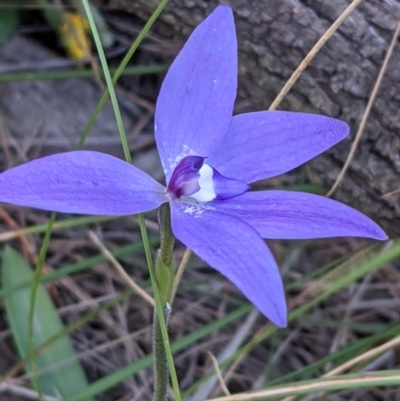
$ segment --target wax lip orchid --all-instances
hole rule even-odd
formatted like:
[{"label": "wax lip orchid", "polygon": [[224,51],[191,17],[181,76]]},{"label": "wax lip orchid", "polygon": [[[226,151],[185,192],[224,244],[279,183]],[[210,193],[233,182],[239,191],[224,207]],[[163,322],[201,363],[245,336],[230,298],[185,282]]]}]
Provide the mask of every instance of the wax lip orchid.
[{"label": "wax lip orchid", "polygon": [[344,122],[324,116],[282,111],[246,113],[232,117],[237,85],[237,46],[232,10],[226,6],[218,6],[207,19],[196,28],[170,68],[163,83],[156,106],[155,123],[155,137],[166,178],[166,188],[139,169],[112,156],[90,151],[78,151],[63,153],[35,160],[9,170],[0,175],[0,201],[57,212],[104,215],[124,215],[140,213],[156,208],[166,202],[170,202],[172,231],[177,238],[211,266],[231,280],[264,315],[281,328],[286,325],[286,306],[282,281],[274,258],[262,239],[304,239],[343,236],[355,236],[383,240],[388,238],[377,224],[356,210],[330,199],[306,193],[273,190],[256,192],[248,190],[251,183],[287,172],[325,151],[346,137],[350,130]]}]

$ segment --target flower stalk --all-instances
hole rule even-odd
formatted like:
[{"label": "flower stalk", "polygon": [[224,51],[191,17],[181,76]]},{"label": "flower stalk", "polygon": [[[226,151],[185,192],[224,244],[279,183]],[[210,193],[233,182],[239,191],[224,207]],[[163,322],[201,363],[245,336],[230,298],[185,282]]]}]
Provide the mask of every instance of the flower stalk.
[{"label": "flower stalk", "polygon": [[171,229],[171,212],[169,203],[162,204],[158,211],[158,218],[160,230],[160,248],[157,256],[155,268],[156,268],[156,275],[158,288],[163,308],[165,308],[171,297],[172,289],[175,273],[175,268],[173,264],[172,255],[175,239]]},{"label": "flower stalk", "polygon": [[[171,228],[171,221],[169,204],[164,204],[159,208],[158,217],[160,229],[160,248],[156,260],[156,281],[161,302],[166,326],[168,326],[168,321],[171,310],[169,302],[171,298],[173,284],[175,272],[172,255],[175,240]],[[167,358],[162,336],[160,322],[155,308],[153,322],[153,346],[154,364],[155,384],[153,401],[167,401],[169,377]]]},{"label": "flower stalk", "polygon": [[[65,213],[118,216],[138,214],[157,307],[157,311],[176,399],[180,398],[164,316],[170,297],[174,270],[172,264],[173,231],[175,237],[205,262],[225,276],[269,319],[280,328],[287,325],[287,310],[284,289],[278,266],[263,239],[309,239],[353,236],[384,240],[388,237],[377,224],[356,210],[333,200],[307,193],[279,190],[252,191],[251,183],[278,176],[299,166],[335,145],[349,135],[350,129],[345,122],[325,116],[283,111],[261,111],[232,115],[237,89],[237,43],[232,10],[225,4],[216,8],[194,31],[171,66],[162,84],[155,111],[155,138],[165,175],[166,188],[136,167],[110,155],[91,151],[81,151],[61,153],[28,162],[0,174],[0,202]],[[162,247],[157,258],[157,278],[149,246],[144,239],[146,235],[142,213],[169,203],[161,212]],[[107,77],[108,87],[112,93],[111,80]]]}]

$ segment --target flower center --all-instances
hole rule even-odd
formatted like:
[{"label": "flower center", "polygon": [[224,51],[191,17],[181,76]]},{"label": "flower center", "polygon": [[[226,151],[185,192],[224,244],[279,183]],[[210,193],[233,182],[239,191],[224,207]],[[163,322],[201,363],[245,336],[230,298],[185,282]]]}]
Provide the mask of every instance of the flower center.
[{"label": "flower center", "polygon": [[249,185],[242,181],[225,177],[221,175],[218,171],[205,162],[206,158],[198,156],[187,156],[180,161],[174,170],[167,188],[167,192],[172,199],[194,200],[198,202],[208,202],[217,199],[225,199],[242,194],[250,188]]}]

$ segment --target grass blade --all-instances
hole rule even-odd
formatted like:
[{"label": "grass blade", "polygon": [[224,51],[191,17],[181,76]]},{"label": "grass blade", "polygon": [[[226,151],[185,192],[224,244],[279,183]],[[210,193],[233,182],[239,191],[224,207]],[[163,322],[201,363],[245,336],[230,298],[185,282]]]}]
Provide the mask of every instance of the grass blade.
[{"label": "grass blade", "polygon": [[[70,397],[78,393],[87,387],[87,382],[83,369],[75,357],[75,352],[68,338],[63,337],[43,351],[35,360],[38,371],[45,369],[46,373],[38,377],[39,386],[44,395]],[[21,288],[13,291],[7,291],[4,300],[11,331],[21,359],[26,358],[29,353],[29,337],[28,332],[31,288]],[[36,306],[33,316],[33,341],[36,348],[55,334],[65,329],[46,290],[39,284],[36,294]],[[29,280],[33,281],[33,273],[23,258],[8,245],[4,252],[2,267],[2,280],[4,289],[13,288]],[[25,368],[30,373],[31,365],[27,364]],[[66,359],[70,361],[65,364],[59,363]],[[54,369],[48,370],[47,368],[54,365]]]}]

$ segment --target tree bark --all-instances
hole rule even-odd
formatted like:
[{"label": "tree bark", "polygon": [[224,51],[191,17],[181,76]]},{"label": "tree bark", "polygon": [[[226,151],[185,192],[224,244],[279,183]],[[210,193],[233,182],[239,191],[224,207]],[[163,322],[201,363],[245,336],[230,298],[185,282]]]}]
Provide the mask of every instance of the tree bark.
[{"label": "tree bark", "polygon": [[[315,58],[279,107],[283,109],[320,113],[345,120],[351,125],[351,137],[330,151],[312,161],[306,170],[311,181],[319,181],[329,188],[337,177],[345,161],[393,34],[400,17],[400,0],[365,0],[348,18]],[[234,10],[239,46],[239,94],[236,112],[267,109],[289,77],[318,39],[349,4],[351,0],[225,0]],[[382,197],[400,188],[400,45],[397,45],[393,54],[351,167],[334,195],[336,199],[353,206],[374,218],[392,236],[400,235],[400,193]],[[161,16],[161,20],[186,36],[219,4],[219,0],[171,0]],[[159,3],[159,0],[109,0],[111,6],[127,9],[146,19]]]}]

